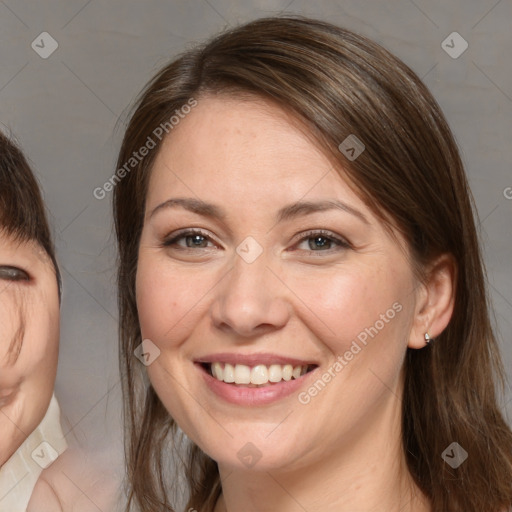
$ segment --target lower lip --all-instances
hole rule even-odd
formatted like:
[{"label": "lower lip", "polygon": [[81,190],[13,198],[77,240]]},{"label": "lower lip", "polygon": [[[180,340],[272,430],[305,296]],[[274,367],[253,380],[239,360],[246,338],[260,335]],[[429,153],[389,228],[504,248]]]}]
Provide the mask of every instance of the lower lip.
[{"label": "lower lip", "polygon": [[269,404],[289,396],[298,391],[306,382],[317,369],[316,368],[297,379],[288,380],[262,387],[242,387],[220,381],[209,374],[202,365],[196,363],[208,387],[218,396],[224,400],[235,405],[250,406],[256,406]]}]

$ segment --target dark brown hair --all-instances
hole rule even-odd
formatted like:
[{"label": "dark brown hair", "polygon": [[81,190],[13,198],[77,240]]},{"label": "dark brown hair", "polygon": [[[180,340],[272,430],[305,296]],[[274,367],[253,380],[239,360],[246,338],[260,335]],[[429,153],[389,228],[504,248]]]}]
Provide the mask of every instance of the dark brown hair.
[{"label": "dark brown hair", "polygon": [[[339,164],[369,206],[387,225],[391,221],[406,238],[415,266],[422,268],[440,254],[451,254],[457,265],[456,303],[451,323],[428,349],[407,351],[402,417],[403,448],[411,475],[431,502],[433,512],[499,512],[512,504],[512,433],[500,413],[494,386],[499,384],[503,390],[504,373],[490,319],[484,272],[474,219],[474,205],[454,138],[436,101],[414,72],[383,48],[361,36],[327,23],[298,17],[260,19],[221,34],[204,45],[186,52],[162,69],[142,93],[127,128],[118,159],[118,169],[123,167],[152,134],[189,100],[210,93],[234,94],[250,93],[272,100],[305,123],[328,156]],[[146,193],[152,165],[161,144],[158,140],[155,148],[119,181],[114,193],[114,212],[119,251],[120,360],[124,389],[129,510],[134,505],[144,512],[175,511],[169,500],[172,489],[166,482],[167,460],[174,446],[177,427],[153,390],[133,352],[141,341],[135,294],[138,247],[143,223]],[[215,462],[192,443],[184,468],[190,497],[187,505],[203,512],[212,511],[221,490],[218,469]],[[469,460],[455,470],[444,462],[440,454],[455,440],[469,451]],[[363,141],[366,149],[355,161],[348,161],[337,147],[351,133]]]},{"label": "dark brown hair", "polygon": [[53,263],[58,283],[60,298],[61,281],[60,274],[55,255],[55,251],[48,222],[46,210],[38,183],[24,155],[16,143],[0,131],[0,229],[6,234],[21,242],[35,241],[45,251]]}]

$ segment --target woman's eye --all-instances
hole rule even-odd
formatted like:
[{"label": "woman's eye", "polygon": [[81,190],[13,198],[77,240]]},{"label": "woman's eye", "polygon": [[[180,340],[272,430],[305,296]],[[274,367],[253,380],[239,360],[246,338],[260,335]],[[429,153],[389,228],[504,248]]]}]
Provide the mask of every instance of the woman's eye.
[{"label": "woman's eye", "polygon": [[[304,234],[295,248],[310,252],[332,252],[337,249],[349,248],[351,247],[349,243],[329,232],[322,232],[315,231]],[[179,249],[208,249],[214,247],[215,245],[207,234],[197,231],[192,230],[179,233],[165,239],[162,245],[165,247],[171,247]]]},{"label": "woman's eye", "polygon": [[[348,248],[350,247],[349,243],[344,240],[337,237],[330,233],[318,232],[311,232],[302,237],[297,247],[303,250],[319,252],[326,252],[331,250],[336,247],[343,248]],[[306,248],[302,247],[304,244]]]},{"label": "woman's eye", "polygon": [[12,281],[29,281],[30,279],[29,275],[23,270],[15,267],[7,266],[0,266],[0,279]]},{"label": "woman's eye", "polygon": [[189,231],[187,232],[183,232],[169,239],[166,239],[163,244],[166,247],[176,246],[182,248],[209,248],[208,243],[211,243],[209,237],[197,231]]}]

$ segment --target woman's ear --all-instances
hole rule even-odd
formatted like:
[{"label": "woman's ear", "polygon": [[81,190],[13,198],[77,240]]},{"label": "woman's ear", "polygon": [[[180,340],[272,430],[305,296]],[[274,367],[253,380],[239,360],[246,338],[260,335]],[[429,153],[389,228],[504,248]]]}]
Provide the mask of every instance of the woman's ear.
[{"label": "woman's ear", "polygon": [[448,324],[452,316],[455,300],[455,294],[457,278],[457,267],[453,257],[448,254],[443,254],[431,263],[427,269],[425,281],[418,288],[416,300],[415,314],[408,345],[409,348],[420,349],[426,345],[425,333],[434,339],[441,334]]}]

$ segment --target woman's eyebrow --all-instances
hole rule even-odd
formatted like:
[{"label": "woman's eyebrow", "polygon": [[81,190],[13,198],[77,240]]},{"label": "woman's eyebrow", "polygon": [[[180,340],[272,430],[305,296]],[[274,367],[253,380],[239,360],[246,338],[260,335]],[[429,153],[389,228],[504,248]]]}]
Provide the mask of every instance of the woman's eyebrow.
[{"label": "woman's eyebrow", "polygon": [[[349,213],[358,218],[366,224],[371,224],[363,213],[351,206],[341,201],[332,199],[333,200],[311,201],[299,201],[286,206],[280,209],[277,214],[277,222],[280,222],[301,216],[332,209],[337,209]],[[219,206],[194,198],[172,198],[161,203],[152,210],[149,216],[150,219],[158,212],[164,209],[170,208],[181,207],[192,212],[200,215],[218,220],[224,220],[228,214]]]},{"label": "woman's eyebrow", "polygon": [[157,213],[162,210],[169,208],[181,207],[194,213],[207,217],[209,217],[220,220],[225,220],[226,214],[222,209],[222,208],[211,203],[208,203],[202,200],[193,198],[173,198],[163,202],[154,208],[149,215],[150,219]]},{"label": "woman's eyebrow", "polygon": [[339,200],[329,199],[331,200],[314,201],[299,201],[284,207],[280,209],[277,215],[277,222],[291,219],[298,216],[311,214],[317,212],[336,209],[349,213],[355,216],[365,223],[369,225],[370,223],[363,213],[351,206]]}]

